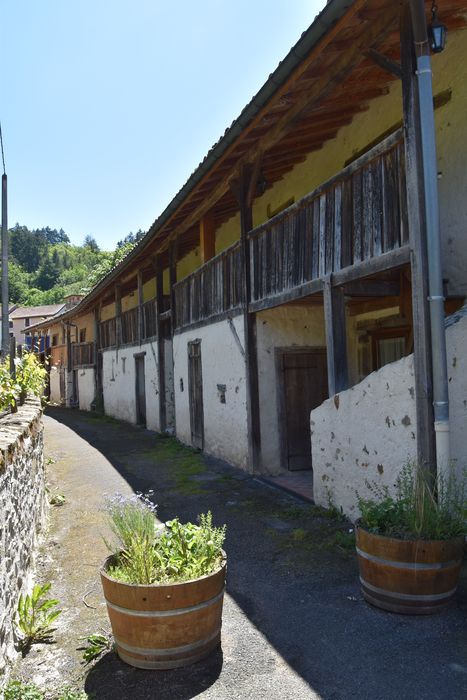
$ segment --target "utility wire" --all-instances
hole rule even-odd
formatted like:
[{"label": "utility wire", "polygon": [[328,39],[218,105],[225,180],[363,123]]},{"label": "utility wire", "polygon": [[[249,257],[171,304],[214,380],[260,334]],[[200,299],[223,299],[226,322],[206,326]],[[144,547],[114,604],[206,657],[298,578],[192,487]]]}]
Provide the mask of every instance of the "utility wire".
[{"label": "utility wire", "polygon": [[3,143],[2,130],[1,125],[1,121],[0,123],[0,139],[1,149],[3,168],[3,173],[6,174],[5,163],[4,152]]}]

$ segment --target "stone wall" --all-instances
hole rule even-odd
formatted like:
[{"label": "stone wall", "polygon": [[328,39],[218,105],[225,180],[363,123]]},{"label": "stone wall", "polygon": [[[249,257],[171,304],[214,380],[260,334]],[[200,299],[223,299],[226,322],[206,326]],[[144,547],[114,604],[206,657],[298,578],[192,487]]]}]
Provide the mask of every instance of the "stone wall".
[{"label": "stone wall", "polygon": [[43,447],[43,433],[40,400],[31,398],[13,414],[0,419],[0,673],[13,652],[13,622],[20,592],[29,586],[34,552],[38,535],[44,520],[46,504],[45,493],[45,477]]}]

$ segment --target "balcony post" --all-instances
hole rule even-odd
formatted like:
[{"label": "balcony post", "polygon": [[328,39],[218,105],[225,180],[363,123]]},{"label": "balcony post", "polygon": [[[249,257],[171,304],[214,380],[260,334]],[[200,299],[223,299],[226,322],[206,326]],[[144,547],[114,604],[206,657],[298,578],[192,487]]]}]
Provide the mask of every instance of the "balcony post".
[{"label": "balcony post", "polygon": [[215,223],[213,215],[211,213],[207,213],[200,219],[200,248],[201,264],[203,264],[215,256]]},{"label": "balcony post", "polygon": [[157,345],[158,371],[159,403],[159,431],[163,433],[166,429],[166,414],[165,391],[165,355],[163,325],[161,321],[161,315],[163,312],[163,272],[162,259],[160,255],[156,255],[153,260],[156,277],[156,297],[157,301],[156,316]]},{"label": "balcony post", "polygon": [[434,468],[436,464],[434,431],[431,338],[428,279],[428,267],[426,243],[426,221],[424,205],[423,165],[421,147],[420,122],[420,108],[416,79],[416,59],[414,49],[412,25],[409,6],[407,2],[402,8],[401,23],[401,45],[402,87],[405,145],[406,177],[408,220],[411,252],[411,271],[414,353],[414,363],[417,434],[417,453],[419,462]]},{"label": "balcony post", "polygon": [[247,165],[242,168],[239,179],[231,182],[231,188],[238,202],[240,210],[242,263],[243,291],[243,304],[246,384],[249,468],[253,473],[260,468],[261,442],[259,390],[256,326],[256,313],[248,311],[251,298],[250,257],[250,245],[248,234],[252,228],[252,203],[254,198],[260,165],[260,159],[258,159],[254,166]]},{"label": "balcony post", "polygon": [[332,275],[328,275],[324,282],[324,308],[326,335],[326,341],[328,376],[328,388],[330,397],[348,388],[348,374],[347,351],[345,306],[344,293],[342,287],[332,287]]},{"label": "balcony post", "polygon": [[140,346],[145,336],[144,328],[143,305],[143,281],[142,274],[141,270],[138,270],[137,277],[137,284],[138,306],[138,339]]},{"label": "balcony post", "polygon": [[121,315],[122,311],[121,298],[121,284],[115,284],[115,325],[116,345],[117,349],[122,343],[122,324]]}]

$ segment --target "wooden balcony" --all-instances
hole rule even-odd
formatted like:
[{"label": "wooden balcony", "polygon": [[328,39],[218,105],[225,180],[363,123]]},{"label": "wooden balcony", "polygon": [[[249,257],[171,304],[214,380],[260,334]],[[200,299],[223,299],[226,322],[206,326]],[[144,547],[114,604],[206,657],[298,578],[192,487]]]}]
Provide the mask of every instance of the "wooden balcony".
[{"label": "wooden balcony", "polygon": [[[408,237],[404,145],[402,132],[398,131],[352,163],[335,176],[286,210],[250,232],[248,236],[251,297],[248,304],[250,312],[267,308],[322,290],[324,279],[331,274],[336,278],[342,275],[342,281],[368,274],[378,267],[386,269],[408,261]],[[181,329],[240,310],[244,299],[244,283],[242,273],[242,257],[240,243],[236,243],[175,285],[175,329]]]},{"label": "wooden balcony", "polygon": [[94,352],[94,342],[87,342],[85,343],[71,343],[72,367],[74,369],[85,366],[93,366],[95,361]]},{"label": "wooden balcony", "polygon": [[137,307],[121,314],[121,340],[123,344],[137,342],[139,338],[138,335],[138,309]]},{"label": "wooden balcony", "polygon": [[157,336],[157,303],[155,299],[153,299],[143,304],[142,309],[142,316],[143,330],[142,328],[143,339],[146,339]]},{"label": "wooden balcony", "polygon": [[228,312],[234,313],[241,308],[244,300],[243,291],[241,244],[237,242],[174,286],[175,302],[175,328],[182,328],[207,319],[213,319],[222,317]]},{"label": "wooden balcony", "polygon": [[99,349],[104,349],[110,347],[116,346],[116,321],[115,317],[99,323]]},{"label": "wooden balcony", "polygon": [[397,132],[297,203],[250,233],[251,307],[255,310],[272,305],[273,301],[297,297],[300,291],[307,292],[307,284],[404,246],[408,241],[404,151],[404,144],[401,132]]}]

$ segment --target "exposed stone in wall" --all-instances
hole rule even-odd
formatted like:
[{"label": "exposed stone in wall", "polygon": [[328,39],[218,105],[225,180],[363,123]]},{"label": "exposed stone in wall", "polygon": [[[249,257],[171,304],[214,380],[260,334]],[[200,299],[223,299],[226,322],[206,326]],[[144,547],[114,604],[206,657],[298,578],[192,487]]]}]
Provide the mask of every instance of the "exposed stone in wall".
[{"label": "exposed stone in wall", "polygon": [[316,503],[327,507],[330,498],[352,519],[358,517],[356,490],[363,496],[370,495],[366,482],[375,482],[381,485],[393,486],[400,469],[407,461],[416,457],[416,415],[413,367],[413,355],[387,365],[350,389],[329,399],[311,413],[311,429],[314,493]]},{"label": "exposed stone in wall", "polygon": [[16,414],[8,415],[0,420],[0,672],[13,651],[13,625],[19,594],[27,585],[30,574],[34,551],[39,530],[43,524],[46,506],[45,491],[45,476],[43,450],[43,433],[40,400],[29,398]]}]

